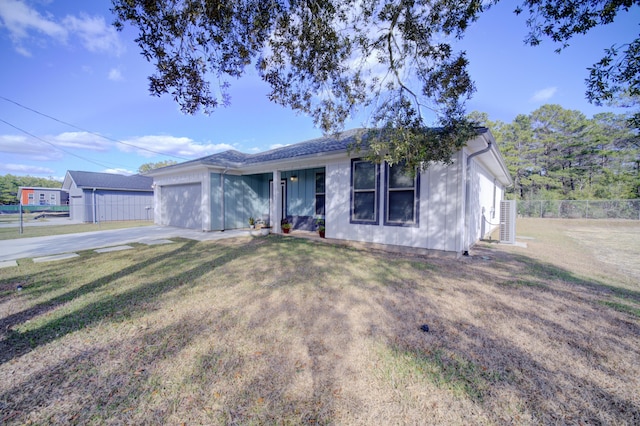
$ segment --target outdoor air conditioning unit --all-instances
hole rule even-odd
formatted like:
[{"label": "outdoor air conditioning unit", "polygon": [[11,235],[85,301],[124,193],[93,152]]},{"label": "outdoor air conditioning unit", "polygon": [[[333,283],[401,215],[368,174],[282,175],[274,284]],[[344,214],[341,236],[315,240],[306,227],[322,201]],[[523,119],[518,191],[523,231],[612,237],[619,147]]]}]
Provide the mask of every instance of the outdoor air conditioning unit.
[{"label": "outdoor air conditioning unit", "polygon": [[502,200],[500,203],[500,220],[499,237],[500,243],[515,244],[516,200]]}]

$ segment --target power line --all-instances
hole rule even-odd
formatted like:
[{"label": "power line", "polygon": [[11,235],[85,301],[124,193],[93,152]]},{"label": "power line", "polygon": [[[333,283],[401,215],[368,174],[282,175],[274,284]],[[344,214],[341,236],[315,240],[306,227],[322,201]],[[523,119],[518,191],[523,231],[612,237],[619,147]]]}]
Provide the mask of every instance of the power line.
[{"label": "power line", "polygon": [[152,150],[147,148],[142,147],[105,136],[100,134],[80,127],[75,125],[56,118],[36,110],[28,107],[17,102],[0,95],[0,99],[4,100],[22,108],[57,122],[82,131],[105,139],[141,150],[164,156],[171,157],[182,160],[191,160],[187,158]]},{"label": "power line", "polygon": [[81,156],[73,153],[57,146],[56,145],[37,136],[6,121],[0,118],[0,122],[4,123],[13,128],[29,136],[42,142],[52,146],[56,149],[70,155],[97,165],[108,169],[109,166]]}]

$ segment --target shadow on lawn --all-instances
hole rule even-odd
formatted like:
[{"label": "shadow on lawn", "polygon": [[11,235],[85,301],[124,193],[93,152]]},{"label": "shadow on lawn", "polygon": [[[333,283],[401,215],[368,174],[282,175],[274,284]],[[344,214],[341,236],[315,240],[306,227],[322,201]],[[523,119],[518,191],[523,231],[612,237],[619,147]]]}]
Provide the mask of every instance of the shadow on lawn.
[{"label": "shadow on lawn", "polygon": [[[334,391],[339,376],[348,372],[335,348],[348,352],[355,336],[365,330],[375,339],[381,339],[389,350],[388,367],[394,369],[394,363],[405,363],[402,367],[430,382],[483,406],[492,421],[518,421],[503,404],[501,393],[506,390],[518,399],[517,407],[524,407],[520,420],[527,416],[535,423],[590,422],[601,423],[640,422],[640,407],[633,395],[633,385],[624,393],[610,384],[626,385],[625,368],[638,368],[634,360],[640,359],[640,349],[637,345],[640,329],[639,321],[598,305],[598,298],[607,294],[620,294],[638,301],[638,293],[578,277],[567,270],[524,256],[501,254],[502,259],[486,262],[479,257],[468,262],[393,256],[372,252],[380,259],[376,265],[358,263],[358,259],[351,259],[347,248],[332,249],[340,252],[335,258],[318,256],[307,257],[305,243],[288,243],[283,253],[296,253],[300,259],[289,257],[294,264],[288,269],[305,268],[318,276],[314,281],[318,296],[302,306],[284,303],[275,310],[284,313],[308,332],[305,339],[312,362],[315,401],[330,401],[325,412],[317,410],[311,419],[320,423],[333,421],[330,393]],[[334,276],[344,277],[344,285],[360,288],[365,293],[359,298],[354,296],[344,305],[340,291],[321,284],[328,268]],[[354,324],[344,309],[362,309],[361,324]],[[402,277],[398,267],[419,272],[425,281]],[[459,309],[469,308],[480,320],[455,312],[457,300],[462,301]],[[360,268],[370,268],[369,282],[352,272]],[[423,333],[418,329],[423,322],[432,325],[430,333]],[[505,334],[497,322],[512,324],[511,330]],[[447,283],[445,289],[439,284],[440,280]],[[357,407],[360,401],[354,400],[350,403]],[[490,257],[498,252],[486,251]]]},{"label": "shadow on lawn", "polygon": [[191,255],[197,242],[188,240],[178,248],[162,255],[136,263],[128,267],[95,280],[40,304],[0,319],[0,329],[8,330],[8,334],[0,343],[0,364],[7,362],[30,351],[37,347],[48,343],[65,335],[105,319],[118,320],[135,314],[135,309],[143,304],[157,299],[163,294],[181,286],[188,285],[194,278],[243,254],[241,250],[224,251],[222,255],[215,259],[215,263],[199,263],[194,267],[164,281],[148,283],[119,294],[103,298],[46,323],[39,327],[22,333],[14,331],[11,327],[28,321],[35,317],[54,310],[62,305],[86,294],[97,290],[117,280],[160,265],[166,268],[172,263],[180,261],[182,255]]},{"label": "shadow on lawn", "polygon": [[[34,366],[34,375],[37,379],[38,392],[33,392],[34,383],[28,380],[20,384],[5,389],[0,395],[0,419],[4,422],[14,420],[19,423],[25,423],[24,414],[31,412],[59,398],[61,394],[69,395],[71,399],[65,399],[65,404],[56,404],[46,409],[46,419],[48,424],[81,424],[113,421],[114,417],[131,424],[136,424],[131,415],[135,414],[133,408],[138,404],[144,404],[156,389],[158,381],[154,365],[160,361],[178,356],[181,351],[195,340],[200,339],[207,330],[207,320],[216,319],[191,316],[161,329],[148,332],[136,338],[135,349],[131,349],[132,343],[129,338],[108,343],[108,346],[94,347],[46,366],[38,371],[39,366]],[[127,365],[106,375],[95,366],[110,362],[111,353],[127,353]],[[162,424],[162,416],[167,413],[156,413],[158,418],[145,418],[147,424]],[[90,403],[87,403],[86,395],[91,395]]]},{"label": "shadow on lawn", "polygon": [[[38,316],[55,309],[63,304],[96,290],[114,281],[171,258],[186,250],[196,242],[190,242],[173,251],[160,256],[143,261],[80,286],[44,302],[35,305],[25,310],[17,312],[0,319],[0,330],[7,330],[18,324],[24,323]],[[35,295],[41,294],[61,286],[65,286],[64,280],[56,280],[51,277],[58,276],[60,271],[64,271],[66,267],[64,264],[59,264],[54,267],[48,268],[40,274],[33,275],[28,279],[36,284],[32,290]],[[0,356],[0,362],[6,362],[5,356]],[[0,351],[0,354],[4,355],[4,351]],[[0,342],[0,348],[2,348],[2,342]],[[89,260],[83,259],[86,263]]]},{"label": "shadow on lawn", "polygon": [[[255,255],[261,262],[255,266],[255,289],[238,295],[236,304],[206,317],[188,317],[141,339],[149,349],[120,368],[126,372],[145,369],[143,374],[91,382],[92,405],[104,406],[97,413],[125,423],[139,421],[125,413],[128,404],[147,404],[146,396],[158,389],[154,366],[158,359],[168,359],[198,339],[214,339],[220,343],[198,356],[195,368],[184,380],[190,384],[190,401],[174,395],[174,408],[187,414],[214,410],[207,419],[197,418],[192,423],[259,423],[292,422],[320,424],[340,423],[337,412],[359,412],[368,395],[344,392],[344,381],[357,380],[365,367],[354,365],[350,353],[362,351],[356,344],[381,345],[380,352],[371,354],[381,381],[388,380],[380,370],[391,371],[395,387],[432,386],[480,407],[490,422],[573,423],[640,423],[640,408],[631,392],[621,395],[615,385],[626,382],[624,368],[640,357],[638,321],[595,303],[597,294],[615,291],[601,283],[580,279],[566,270],[526,257],[484,250],[490,261],[475,258],[463,261],[360,251],[344,247],[272,236],[253,246],[224,247],[212,263],[210,244],[201,261],[196,243],[185,243],[178,249],[102,278],[56,298],[54,306],[46,304],[1,320],[12,326],[127,275],[185,259],[194,265],[172,278],[149,283],[118,295],[104,298],[29,332],[12,334],[0,344],[3,363],[32,349],[105,318],[115,320],[208,272],[235,259],[250,265]],[[75,365],[97,361],[101,353],[89,351],[85,355],[66,360],[51,369],[47,382],[73,385]],[[35,402],[24,399],[31,385],[26,383],[10,388],[0,396],[14,410],[27,410]],[[142,419],[150,423],[164,423],[172,413],[168,411],[154,411]],[[182,339],[167,347],[153,344],[176,334]],[[244,342],[225,342],[231,331],[247,338]],[[43,405],[54,391],[49,389],[35,401]],[[252,354],[240,350],[246,342],[256,346]],[[422,408],[421,419],[428,423],[429,408]],[[424,334],[419,328],[422,323],[429,323],[431,330]],[[69,412],[59,419],[61,423],[75,415]],[[388,392],[387,402],[394,403],[393,392]],[[637,292],[624,293],[637,300]],[[224,389],[225,395],[216,395],[216,389]]]}]

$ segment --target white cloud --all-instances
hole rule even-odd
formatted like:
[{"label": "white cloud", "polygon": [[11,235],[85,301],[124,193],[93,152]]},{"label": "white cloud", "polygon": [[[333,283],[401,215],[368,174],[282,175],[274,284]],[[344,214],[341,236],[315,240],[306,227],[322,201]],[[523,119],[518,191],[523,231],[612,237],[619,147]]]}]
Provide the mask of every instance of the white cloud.
[{"label": "white cloud", "polygon": [[17,52],[25,56],[31,56],[29,50],[23,45],[23,41],[30,38],[33,32],[52,38],[59,42],[65,42],[69,32],[61,25],[55,22],[49,16],[45,17],[21,1],[15,0],[4,0],[0,2],[0,19],[2,22],[2,26],[8,30]]},{"label": "white cloud", "polygon": [[549,88],[542,89],[534,93],[530,100],[532,102],[544,102],[550,99],[554,96],[557,91],[557,87],[547,87]]},{"label": "white cloud", "polygon": [[42,138],[59,146],[65,148],[83,149],[85,150],[105,152],[112,146],[112,142],[110,142],[104,138],[87,132],[64,132],[54,136],[44,137]]},{"label": "white cloud", "polygon": [[[121,144],[118,144],[118,148],[122,151],[127,152],[135,152],[140,155],[147,157],[151,157],[155,155],[154,153],[159,153],[186,158],[197,158],[233,148],[233,146],[226,144],[199,143],[187,137],[177,137],[166,135],[148,135],[122,141],[128,144],[135,145],[135,147]],[[145,151],[144,149],[136,149],[137,147],[145,148],[154,152]]]},{"label": "white cloud", "polygon": [[51,39],[58,43],[66,44],[71,37],[77,37],[85,48],[92,52],[104,52],[119,55],[124,51],[124,47],[115,28],[107,24],[102,16],[89,16],[82,14],[78,16],[68,15],[63,20],[58,20],[50,14],[44,15],[20,0],[0,0],[0,28],[6,28],[14,45],[14,49],[20,54],[26,56],[32,56],[26,45],[30,42],[37,43]]},{"label": "white cloud", "polygon": [[8,29],[12,37],[17,40],[28,37],[30,31],[35,31],[59,40],[65,40],[67,36],[67,30],[61,25],[55,22],[49,17],[44,17],[35,10],[30,8],[26,3],[18,0],[3,0],[0,4],[0,17],[3,21],[3,25]]},{"label": "white cloud", "polygon": [[54,170],[46,167],[41,167],[29,165],[15,164],[0,164],[0,169],[6,173],[20,173],[32,175],[42,175],[51,176],[56,172]]},{"label": "white cloud", "polygon": [[269,150],[271,150],[280,148],[290,145],[288,144],[272,144],[271,146],[270,144]]},{"label": "white cloud", "polygon": [[28,57],[32,57],[32,55],[30,51],[23,47],[18,45],[19,46],[15,46],[15,48],[16,52],[23,56]]},{"label": "white cloud", "polygon": [[83,44],[86,49],[92,52],[110,52],[119,55],[124,51],[124,47],[119,38],[116,29],[106,24],[104,18],[100,16],[91,17],[86,15],[80,15],[80,18],[70,15],[64,18],[63,23],[70,31],[81,39]]},{"label": "white cloud", "polygon": [[122,175],[128,175],[126,176],[132,175],[137,173],[127,169],[121,168],[116,168],[114,169],[107,169],[103,170],[103,173],[117,174]]},{"label": "white cloud", "polygon": [[56,161],[62,158],[63,152],[55,147],[67,150],[85,150],[103,152],[108,151],[112,143],[100,137],[84,132],[65,132],[57,135],[49,136],[41,136],[42,140],[22,135],[0,135],[0,152],[3,153],[20,156],[35,161]]},{"label": "white cloud", "polygon": [[35,161],[51,161],[58,160],[62,157],[61,152],[35,139],[20,135],[0,135],[0,152],[7,154],[20,156]]},{"label": "white cloud", "polygon": [[108,79],[112,81],[122,81],[123,79],[123,77],[120,70],[115,68],[110,70],[108,75]]}]

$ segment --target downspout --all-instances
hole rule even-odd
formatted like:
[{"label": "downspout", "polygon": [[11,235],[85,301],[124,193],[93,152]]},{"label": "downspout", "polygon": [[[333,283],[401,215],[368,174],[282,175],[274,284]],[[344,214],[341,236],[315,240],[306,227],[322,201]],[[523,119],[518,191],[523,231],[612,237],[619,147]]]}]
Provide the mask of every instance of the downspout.
[{"label": "downspout", "polygon": [[227,166],[224,171],[221,173],[220,177],[221,207],[221,211],[220,215],[221,221],[221,232],[225,232],[225,194],[224,189],[225,191],[224,182],[224,175],[228,172],[229,168]]},{"label": "downspout", "polygon": [[93,210],[93,222],[94,224],[97,223],[97,215],[96,196],[96,192],[95,194],[96,188],[93,188],[92,196]]},{"label": "downspout", "polygon": [[491,149],[492,145],[491,140],[487,140],[487,147],[481,150],[469,155],[466,162],[466,172],[465,195],[465,209],[464,224],[465,222],[464,231],[464,247],[463,256],[469,256],[469,250],[470,246],[469,239],[469,226],[470,204],[471,176],[470,169],[471,161],[474,157],[478,156],[487,152]]}]

